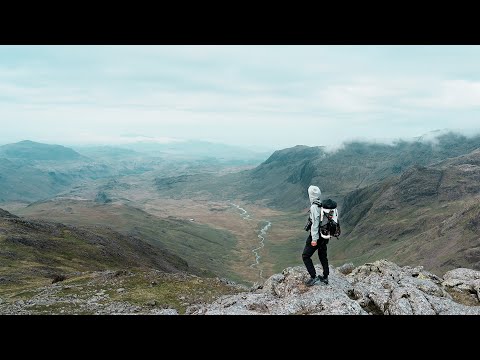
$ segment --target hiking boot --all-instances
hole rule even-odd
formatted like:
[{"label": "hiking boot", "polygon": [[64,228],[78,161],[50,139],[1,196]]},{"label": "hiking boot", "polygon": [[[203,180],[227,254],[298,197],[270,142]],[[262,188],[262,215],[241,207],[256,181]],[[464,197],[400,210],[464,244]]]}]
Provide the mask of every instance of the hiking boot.
[{"label": "hiking boot", "polygon": [[328,276],[324,277],[326,276],[318,276],[316,277],[320,279],[318,280],[322,282],[327,285],[328,285],[329,281],[328,280]]},{"label": "hiking boot", "polygon": [[313,278],[312,277],[306,281],[305,280],[305,285],[308,286],[312,286],[318,283],[320,279],[319,278],[318,276]]}]

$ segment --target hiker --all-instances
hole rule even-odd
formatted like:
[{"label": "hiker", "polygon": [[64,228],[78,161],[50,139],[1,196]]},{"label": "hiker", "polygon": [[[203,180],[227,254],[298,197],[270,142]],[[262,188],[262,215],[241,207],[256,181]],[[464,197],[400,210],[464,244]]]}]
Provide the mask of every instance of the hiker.
[{"label": "hiker", "polygon": [[[323,218],[322,203],[320,199],[321,191],[318,186],[311,185],[308,189],[308,193],[311,205],[310,210],[309,222],[306,224],[305,230],[310,229],[306,244],[302,254],[302,258],[310,277],[304,284],[308,286],[311,286],[321,282],[328,284],[329,269],[327,255],[327,244],[330,236],[320,236],[319,230]],[[316,271],[311,258],[317,249],[319,258],[319,259],[323,268],[323,276],[317,276]]]}]

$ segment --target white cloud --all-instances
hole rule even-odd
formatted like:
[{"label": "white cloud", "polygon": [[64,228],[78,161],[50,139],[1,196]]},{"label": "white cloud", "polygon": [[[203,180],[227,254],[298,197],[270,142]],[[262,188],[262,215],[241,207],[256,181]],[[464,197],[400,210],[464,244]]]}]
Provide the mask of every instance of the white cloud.
[{"label": "white cloud", "polygon": [[469,58],[451,57],[457,64],[430,63],[443,52],[455,52],[457,47],[425,49],[411,48],[402,54],[402,47],[279,46],[138,46],[132,47],[97,46],[93,47],[20,47],[22,56],[18,60],[10,55],[17,50],[0,48],[0,124],[3,128],[0,139],[24,137],[42,136],[51,142],[57,139],[93,139],[106,141],[127,141],[120,136],[127,133],[144,134],[160,141],[179,138],[209,138],[238,143],[296,144],[323,141],[315,134],[333,126],[337,129],[335,141],[355,136],[386,138],[392,135],[413,136],[441,127],[462,126],[474,127],[478,120],[476,112],[480,104],[480,86],[478,68],[466,62],[475,60],[471,49]]},{"label": "white cloud", "polygon": [[408,98],[403,101],[404,104],[418,107],[434,109],[475,109],[480,107],[480,82],[469,81],[465,80],[446,80],[435,86],[437,84],[430,84],[431,87],[429,92],[418,98]]}]

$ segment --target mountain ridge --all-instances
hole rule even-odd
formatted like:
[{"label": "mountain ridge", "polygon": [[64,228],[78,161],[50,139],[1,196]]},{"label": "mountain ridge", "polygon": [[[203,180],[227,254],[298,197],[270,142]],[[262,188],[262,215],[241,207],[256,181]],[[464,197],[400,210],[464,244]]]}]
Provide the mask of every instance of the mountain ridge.
[{"label": "mountain ridge", "polygon": [[79,153],[68,147],[60,145],[55,145],[40,143],[29,140],[24,140],[19,142],[0,146],[0,157],[5,157],[11,159],[40,160],[78,160],[84,158]]},{"label": "mountain ridge", "polygon": [[335,257],[352,258],[359,257],[358,261],[373,260],[377,256],[385,256],[404,265],[408,262],[417,263],[428,266],[430,270],[438,272],[462,266],[480,270],[480,249],[477,242],[480,237],[480,195],[478,191],[480,182],[480,150],[475,150],[470,153],[441,161],[429,166],[413,166],[399,176],[389,178],[383,181],[352,192],[345,197],[342,221],[344,231],[342,241],[335,242],[331,249]]},{"label": "mountain ridge", "polygon": [[260,201],[275,209],[299,210],[308,206],[308,198],[306,190],[310,184],[320,186],[323,198],[335,198],[341,210],[344,197],[350,192],[386,179],[391,176],[398,175],[414,165],[425,166],[474,151],[480,147],[480,135],[469,137],[451,132],[437,136],[433,141],[398,141],[392,144],[382,144],[353,141],[345,143],[340,149],[328,152],[321,146],[311,147],[302,145],[275,151],[269,158],[253,169],[206,179],[190,177],[191,183],[182,180],[181,186],[175,187],[176,177],[159,178],[160,183],[168,181],[169,188],[159,187],[159,191],[172,195],[181,193],[186,197],[205,190],[214,197],[225,198],[226,194],[232,194],[248,202]]}]

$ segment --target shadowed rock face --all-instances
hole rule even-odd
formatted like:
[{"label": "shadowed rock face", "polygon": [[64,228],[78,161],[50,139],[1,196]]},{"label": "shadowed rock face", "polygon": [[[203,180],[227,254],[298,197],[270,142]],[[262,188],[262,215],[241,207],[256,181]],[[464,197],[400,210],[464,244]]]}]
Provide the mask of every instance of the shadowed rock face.
[{"label": "shadowed rock face", "polygon": [[[467,269],[458,269],[448,272],[443,279],[418,267],[401,267],[384,259],[357,267],[346,275],[342,274],[343,268],[336,269],[331,267],[329,285],[318,285],[308,288],[303,283],[308,275],[303,266],[286,268],[281,274],[275,274],[265,281],[262,288],[237,294],[222,297],[212,304],[187,309],[187,314],[229,314],[233,315],[248,314],[282,315],[293,314],[314,314],[323,315],[340,314],[363,315],[371,314],[388,315],[409,315],[480,314],[480,272]],[[450,294],[452,290],[465,293],[472,299],[476,297],[476,302],[469,303],[476,306],[468,306],[458,302]],[[319,266],[316,271],[321,274]]]}]

